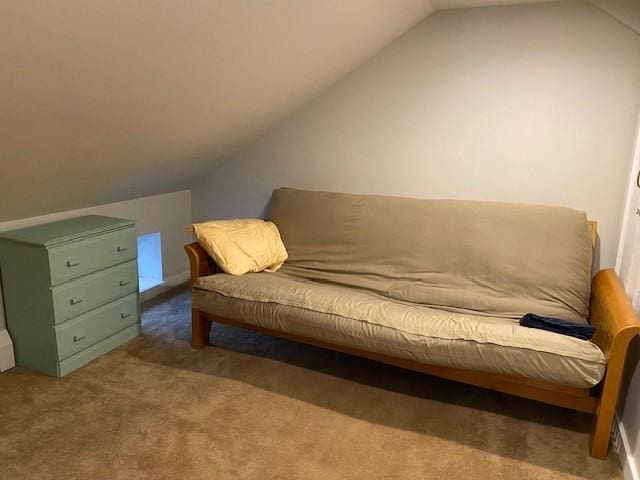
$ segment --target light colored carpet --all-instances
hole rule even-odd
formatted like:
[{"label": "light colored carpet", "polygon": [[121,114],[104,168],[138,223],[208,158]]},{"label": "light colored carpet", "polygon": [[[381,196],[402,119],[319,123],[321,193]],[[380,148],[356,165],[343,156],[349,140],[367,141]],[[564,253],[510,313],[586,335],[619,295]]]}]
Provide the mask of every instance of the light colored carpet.
[{"label": "light colored carpet", "polygon": [[458,480],[481,479],[622,479],[616,455],[603,462],[588,457],[587,444],[591,420],[589,416],[435,378],[328,351],[215,324],[212,333],[213,346],[197,353],[189,347],[189,294],[182,289],[171,298],[147,307],[143,317],[143,336],[60,380],[17,368],[0,376],[0,476],[1,480],[184,479],[443,479]]}]

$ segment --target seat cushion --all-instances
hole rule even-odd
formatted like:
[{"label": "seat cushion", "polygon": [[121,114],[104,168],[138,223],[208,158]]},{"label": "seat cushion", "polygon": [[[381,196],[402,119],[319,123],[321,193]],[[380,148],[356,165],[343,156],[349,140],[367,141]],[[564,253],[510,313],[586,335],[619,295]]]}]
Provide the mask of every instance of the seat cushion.
[{"label": "seat cushion", "polygon": [[545,331],[521,327],[514,319],[448,311],[391,299],[368,291],[321,283],[289,275],[286,265],[280,272],[249,274],[239,277],[221,273],[201,278],[194,284],[193,301],[194,307],[211,314],[290,334],[308,337],[326,342],[416,361],[427,364],[514,375],[543,380],[563,385],[584,388],[597,384],[603,378],[606,362],[603,354],[594,343]]}]

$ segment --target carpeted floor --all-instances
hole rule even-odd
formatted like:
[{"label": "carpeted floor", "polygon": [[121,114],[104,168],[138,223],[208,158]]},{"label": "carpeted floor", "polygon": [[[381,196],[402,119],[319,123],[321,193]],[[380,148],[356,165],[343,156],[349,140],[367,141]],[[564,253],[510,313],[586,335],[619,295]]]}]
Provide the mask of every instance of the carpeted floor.
[{"label": "carpeted floor", "polygon": [[147,305],[143,317],[143,336],[62,379],[53,379],[19,368],[0,375],[0,480],[184,479],[439,479],[448,480],[493,479],[622,479],[615,453],[605,462],[589,458],[587,446],[591,417],[501,394],[462,385],[344,355],[215,324],[211,337],[215,345],[197,353],[189,347],[189,293],[182,289],[170,297]]}]

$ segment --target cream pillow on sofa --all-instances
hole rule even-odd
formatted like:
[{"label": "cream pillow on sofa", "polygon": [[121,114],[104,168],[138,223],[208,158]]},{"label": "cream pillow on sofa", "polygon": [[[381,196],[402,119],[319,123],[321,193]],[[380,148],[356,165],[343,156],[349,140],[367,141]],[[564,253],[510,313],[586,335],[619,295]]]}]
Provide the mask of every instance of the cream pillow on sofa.
[{"label": "cream pillow on sofa", "polygon": [[282,266],[288,255],[277,228],[275,224],[258,219],[240,219],[236,220],[228,220],[212,221],[191,225],[201,247],[212,257],[220,268],[227,273],[235,275],[241,275],[245,273],[266,271],[271,272],[276,271]]}]

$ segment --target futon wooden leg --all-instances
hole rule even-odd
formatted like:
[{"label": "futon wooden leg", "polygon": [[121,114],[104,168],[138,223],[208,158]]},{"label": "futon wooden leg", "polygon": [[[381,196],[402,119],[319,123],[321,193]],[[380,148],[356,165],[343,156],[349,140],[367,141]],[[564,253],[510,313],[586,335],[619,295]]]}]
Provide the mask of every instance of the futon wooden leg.
[{"label": "futon wooden leg", "polygon": [[199,309],[192,308],[192,347],[197,350],[200,350],[209,344],[209,336],[211,327],[211,323]]},{"label": "futon wooden leg", "polygon": [[593,429],[590,440],[590,452],[591,456],[597,459],[606,459],[608,452],[611,434],[615,412],[615,408],[609,408],[603,409],[601,407],[596,416]]},{"label": "futon wooden leg", "polygon": [[600,400],[594,423],[593,429],[590,440],[590,453],[592,457],[599,459],[604,459],[607,457],[614,418],[617,404],[620,393],[622,379],[628,344],[628,338],[621,338],[619,342],[614,344],[612,348],[613,352],[609,361],[602,388]]}]

